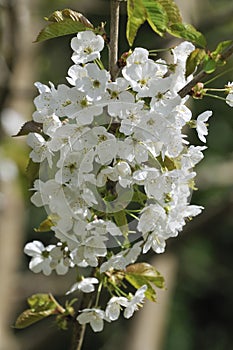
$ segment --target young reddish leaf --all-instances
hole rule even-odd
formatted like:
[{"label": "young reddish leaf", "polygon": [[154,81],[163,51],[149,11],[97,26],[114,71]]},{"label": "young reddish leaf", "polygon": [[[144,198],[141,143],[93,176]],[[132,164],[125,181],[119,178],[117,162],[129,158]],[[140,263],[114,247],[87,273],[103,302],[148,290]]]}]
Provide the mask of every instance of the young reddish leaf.
[{"label": "young reddish leaf", "polygon": [[25,122],[19,131],[16,135],[13,135],[13,137],[15,137],[27,135],[32,132],[42,133],[42,124],[34,121],[32,120],[33,121],[29,121]]},{"label": "young reddish leaf", "polygon": [[77,12],[70,9],[64,9],[61,11],[56,11],[52,14],[49,16],[47,20],[51,22],[61,22],[65,20],[65,19],[69,19],[82,23],[85,27],[89,28],[93,28],[93,26],[89,20],[82,14]]}]

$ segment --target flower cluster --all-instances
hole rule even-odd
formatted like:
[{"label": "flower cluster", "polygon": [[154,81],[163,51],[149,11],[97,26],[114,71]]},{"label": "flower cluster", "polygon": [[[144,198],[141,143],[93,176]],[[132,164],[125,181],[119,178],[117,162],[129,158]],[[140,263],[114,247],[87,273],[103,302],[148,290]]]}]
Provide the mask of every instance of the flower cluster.
[{"label": "flower cluster", "polygon": [[[111,270],[124,270],[126,266],[135,262],[140,254],[144,254],[151,249],[158,254],[164,252],[167,238],[176,237],[188,220],[201,212],[202,206],[190,205],[191,194],[194,187],[194,167],[203,157],[202,151],[207,147],[190,145],[184,132],[184,127],[194,123],[201,142],[206,142],[207,129],[206,122],[213,112],[205,111],[196,120],[192,120],[192,113],[186,105],[187,97],[181,98],[177,92],[188,82],[185,76],[185,66],[188,55],[195,49],[190,42],[184,42],[172,50],[174,62],[171,66],[161,59],[155,61],[149,58],[149,52],[143,48],[136,48],[128,57],[121,76],[112,82],[109,72],[103,68],[100,58],[100,52],[104,46],[104,39],[90,31],[81,32],[71,41],[73,65],[69,68],[67,80],[70,85],[62,84],[55,87],[51,82],[49,86],[39,83],[35,84],[40,93],[34,100],[36,110],[33,115],[33,120],[42,125],[42,132],[28,134],[28,144],[32,149],[30,156],[33,162],[40,163],[40,177],[35,181],[31,201],[36,207],[44,206],[52,219],[52,229],[57,239],[58,244],[45,247],[38,240],[25,245],[25,253],[32,257],[29,267],[34,272],[42,272],[48,276],[53,269],[59,274],[64,274],[73,266],[98,268],[100,276]],[[124,307],[124,317],[129,318],[143,299],[146,286],[142,286],[134,296],[112,296],[107,305],[106,311],[96,308],[83,310],[77,319],[81,324],[89,322],[95,331],[102,331],[104,319],[112,321],[119,317],[120,309]],[[73,285],[69,292],[80,290],[84,292],[92,292],[99,279],[94,276]]]}]

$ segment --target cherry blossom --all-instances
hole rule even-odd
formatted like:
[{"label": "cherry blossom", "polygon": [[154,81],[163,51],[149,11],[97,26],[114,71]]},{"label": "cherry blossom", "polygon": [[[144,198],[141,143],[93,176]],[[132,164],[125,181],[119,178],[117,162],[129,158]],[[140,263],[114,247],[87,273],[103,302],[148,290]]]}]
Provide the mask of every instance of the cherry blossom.
[{"label": "cherry blossom", "polygon": [[[89,323],[95,332],[102,331],[105,320],[110,322],[118,319],[122,310],[125,318],[129,318],[142,305],[148,285],[137,287],[134,295],[121,290],[122,285],[114,292],[114,284],[118,279],[115,274],[125,275],[129,265],[134,264],[140,256],[151,250],[157,254],[165,252],[167,238],[178,236],[188,219],[200,214],[204,207],[190,203],[196,173],[194,168],[204,157],[205,146],[197,146],[190,144],[186,131],[187,126],[196,127],[199,139],[205,143],[208,132],[207,121],[213,112],[207,110],[194,119],[191,111],[187,104],[189,97],[181,98],[177,92],[192,78],[186,78],[185,71],[187,57],[195,49],[191,43],[185,42],[172,49],[173,63],[168,65],[163,59],[152,60],[147,49],[137,47],[129,53],[121,75],[113,82],[108,71],[100,63],[100,53],[104,46],[103,38],[89,30],[78,34],[71,42],[73,65],[68,69],[67,84],[61,84],[56,87],[51,83],[47,85],[37,82],[38,95],[34,100],[36,110],[32,116],[34,121],[41,124],[42,131],[29,133],[27,142],[31,148],[30,157],[34,163],[40,163],[40,173],[33,186],[31,200],[34,205],[45,208],[51,221],[51,230],[57,243],[46,247],[39,241],[27,243],[24,250],[31,258],[29,268],[35,273],[41,272],[48,276],[53,270],[58,274],[65,274],[72,268],[98,271],[91,277],[79,273],[76,280],[66,294],[78,291],[86,293],[94,293],[98,284],[98,294],[108,278],[112,281],[109,300],[104,311],[99,308],[98,301],[94,307],[81,310],[77,318],[80,324]],[[228,83],[226,102],[232,107],[232,83]]]}]

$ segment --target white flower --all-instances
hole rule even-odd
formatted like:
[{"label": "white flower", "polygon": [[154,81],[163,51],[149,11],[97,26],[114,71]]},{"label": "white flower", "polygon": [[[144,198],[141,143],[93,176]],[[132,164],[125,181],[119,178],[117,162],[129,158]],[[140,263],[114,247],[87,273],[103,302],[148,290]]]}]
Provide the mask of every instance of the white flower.
[{"label": "white flower", "polygon": [[196,164],[202,160],[204,156],[202,152],[204,150],[208,147],[204,146],[195,146],[191,145],[188,149],[187,152],[182,155],[181,160],[182,168],[185,169],[192,169]]},{"label": "white flower", "polygon": [[71,43],[71,47],[74,51],[73,55],[72,56],[72,60],[77,64],[90,62],[98,58],[100,58],[100,52],[104,47],[104,39],[99,35],[94,34],[92,31],[86,31],[82,32],[79,32],[75,38],[72,38]]},{"label": "white flower", "polygon": [[97,278],[91,277],[86,277],[88,278],[84,278],[80,281],[73,284],[67,292],[66,294],[68,295],[68,294],[72,293],[77,290],[80,290],[85,293],[89,293],[94,291],[95,289],[94,284],[98,284],[99,282]]},{"label": "white flower", "polygon": [[157,231],[162,228],[166,221],[166,213],[163,207],[162,207],[158,204],[151,204],[143,209],[141,213],[143,213],[142,214],[139,220],[138,226],[138,230],[142,232],[142,233],[146,233],[154,230],[157,229]]},{"label": "white flower", "polygon": [[50,245],[46,247],[44,247],[43,243],[35,240],[35,241],[26,244],[24,248],[24,253],[32,257],[32,258],[29,264],[29,269],[33,271],[35,273],[43,272],[46,276],[50,275],[52,271],[52,269],[50,265],[51,261],[50,252],[53,249],[54,245]]},{"label": "white flower", "polygon": [[105,271],[113,269],[120,270],[124,270],[127,265],[134,263],[137,259],[141,252],[141,249],[142,241],[135,243],[132,247],[122,251],[115,255],[113,255],[105,262],[100,266],[100,273],[107,272]]},{"label": "white flower", "polygon": [[206,143],[206,139],[205,136],[208,135],[208,130],[206,124],[206,123],[211,115],[212,115],[212,111],[205,111],[197,117],[196,124],[196,128],[198,135],[199,138],[202,142]]},{"label": "white flower", "polygon": [[56,271],[58,275],[63,275],[67,273],[69,269],[69,267],[73,267],[74,266],[72,262],[70,260],[68,252],[68,247],[62,247],[62,245],[61,243],[57,243],[59,244],[53,248],[50,252],[51,261],[50,266]]},{"label": "white flower", "polygon": [[110,77],[109,72],[103,69],[101,70],[97,65],[93,63],[88,63],[85,67],[87,71],[87,76],[80,79],[76,80],[76,88],[81,91],[84,92],[87,97],[88,98],[92,101],[97,101],[101,99],[104,95],[106,91],[106,87],[107,83],[110,79]]},{"label": "white flower", "polygon": [[[189,55],[192,51],[194,51],[195,47],[192,43],[185,41],[178,45],[176,48],[172,49],[172,52],[174,57],[175,71],[170,77],[170,90],[173,92],[177,92],[187,83],[187,79],[185,77],[186,65],[186,61]],[[191,75],[187,78],[192,79],[192,75]]]},{"label": "white flower", "polygon": [[226,103],[231,107],[233,107],[233,82],[227,82],[229,83],[225,86],[227,89],[228,93],[226,97]]},{"label": "white flower", "polygon": [[226,97],[226,103],[231,107],[233,107],[233,92],[231,93],[229,93]]},{"label": "white flower", "polygon": [[79,79],[81,79],[87,76],[87,72],[86,68],[75,64],[69,68],[68,73],[69,77],[66,78],[70,85],[76,86],[76,81]]},{"label": "white flower", "polygon": [[48,144],[43,137],[43,136],[37,133],[30,133],[27,137],[27,144],[33,149],[30,154],[30,158],[32,158],[33,162],[40,163],[47,159],[49,166],[52,167],[52,158],[53,154],[51,150],[49,148]]},{"label": "white flower", "polygon": [[133,313],[137,310],[138,310],[138,307],[141,306],[142,303],[145,296],[145,293],[147,289],[147,287],[148,286],[144,285],[142,287],[137,290],[135,294],[129,302],[128,300],[128,304],[124,311],[124,317],[128,319],[128,318],[132,317]]},{"label": "white flower", "polygon": [[[142,48],[136,48],[128,58],[122,72],[122,77],[113,82],[108,71],[100,68],[97,61],[104,46],[103,38],[90,30],[78,34],[70,43],[74,51],[72,58],[75,63],[69,68],[67,80],[70,85],[61,84],[56,87],[51,83],[47,86],[36,82],[39,94],[34,101],[36,110],[33,114],[34,121],[42,124],[43,134],[31,133],[28,137],[28,143],[32,148],[30,156],[34,162],[43,163],[40,169],[40,178],[35,181],[31,202],[37,206],[44,206],[53,219],[52,229],[58,242],[56,246],[44,247],[42,243],[37,241],[26,246],[25,251],[32,257],[30,268],[36,272],[42,271],[48,275],[53,269],[59,274],[64,274],[72,267],[99,267],[100,273],[123,270],[130,264],[134,263],[141,253],[145,253],[150,249],[157,253],[164,252],[167,239],[178,235],[188,218],[200,214],[202,207],[189,205],[191,194],[190,184],[196,174],[193,169],[202,158],[204,147],[190,145],[183,130],[186,124],[196,125],[198,136],[204,143],[208,132],[206,123],[212,112],[206,110],[192,123],[192,112],[185,104],[188,98],[181,98],[177,93],[186,83],[185,70],[187,57],[194,48],[191,43],[185,42],[173,49],[174,65],[168,65],[165,61],[149,59],[149,52]],[[142,302],[146,288],[144,285],[130,300],[122,297],[114,297],[109,301],[105,312],[98,309],[85,309],[78,317],[81,323],[91,323],[91,327],[96,331],[103,330],[103,319],[116,320],[119,316],[121,307],[125,307],[124,314],[128,319]],[[79,289],[86,293],[94,291],[97,278],[88,277],[73,284],[67,294]],[[120,223],[120,218],[112,213],[126,209],[128,224]],[[229,83],[226,87],[228,104],[232,105],[233,83]],[[124,236],[123,225],[129,228],[129,246],[123,248]],[[132,207],[139,220],[130,219],[131,201],[139,203]],[[50,165],[48,170],[46,159]]]},{"label": "white flower", "polygon": [[105,315],[104,311],[96,308],[92,308],[92,309],[87,308],[82,310],[80,315],[77,317],[77,321],[81,324],[91,323],[90,324],[94,332],[100,332],[103,330],[104,324]]},{"label": "white flower", "polygon": [[[155,64],[154,61],[148,59],[144,64],[136,64],[124,67],[122,71],[122,74],[127,81],[129,82],[132,87],[134,91],[138,92],[138,96],[141,97],[153,97],[155,94],[154,84],[155,82],[154,81],[158,74],[158,65]],[[160,85],[164,82],[161,80]]]},{"label": "white flower", "polygon": [[126,307],[128,304],[128,299],[125,297],[119,297],[113,296],[108,302],[107,307],[105,311],[105,313],[108,319],[109,319],[112,321],[114,321],[118,319],[120,315],[121,306],[122,306]]},{"label": "white flower", "polygon": [[126,64],[127,62],[127,66],[133,65],[133,64],[137,65],[146,63],[148,61],[149,51],[146,49],[138,47],[139,48],[135,48],[133,52],[129,56],[127,59]]},{"label": "white flower", "polygon": [[157,233],[157,229],[150,234],[149,235],[143,247],[143,253],[147,253],[149,249],[153,248],[152,249],[155,253],[160,254],[164,252],[165,250],[166,243],[164,238],[162,235],[158,235]]},{"label": "white flower", "polygon": [[52,179],[45,182],[38,180],[35,181],[34,186],[37,191],[32,195],[31,200],[33,204],[39,207],[44,205],[44,206],[48,205],[51,212],[56,213],[62,217],[66,215],[71,214],[71,209],[69,206],[68,198],[69,194],[69,188],[64,186]]},{"label": "white flower", "polygon": [[62,124],[59,118],[54,113],[50,115],[44,115],[37,111],[36,110],[33,114],[33,120],[39,123],[43,123],[43,132],[51,137],[53,136],[55,132]]}]

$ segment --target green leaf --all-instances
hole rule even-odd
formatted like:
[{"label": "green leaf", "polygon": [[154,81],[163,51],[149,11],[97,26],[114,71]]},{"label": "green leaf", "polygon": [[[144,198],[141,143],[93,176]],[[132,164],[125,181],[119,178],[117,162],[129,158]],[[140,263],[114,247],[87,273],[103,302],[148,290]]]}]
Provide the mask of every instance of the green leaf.
[{"label": "green leaf", "polygon": [[210,74],[214,72],[216,70],[217,66],[217,62],[209,57],[208,58],[204,64],[203,69],[206,73]]},{"label": "green leaf", "polygon": [[141,275],[145,277],[152,282],[158,288],[164,288],[164,279],[162,275],[156,270],[156,268],[148,263],[134,263],[136,264],[132,264],[127,267],[126,270],[127,273],[131,273]]},{"label": "green leaf", "polygon": [[167,32],[174,36],[185,39],[192,42],[196,45],[203,47],[207,46],[206,45],[206,41],[204,36],[191,25],[182,23],[182,18],[178,7],[173,0],[128,0],[127,5],[128,20],[127,23],[127,38],[130,45],[132,45],[135,38],[138,30],[141,25],[147,20],[153,31],[155,31],[158,35],[163,36]]},{"label": "green leaf", "polygon": [[206,47],[206,40],[202,33],[201,33],[195,29],[192,25],[188,24],[180,23],[174,23],[176,24],[172,24],[168,29],[168,32],[172,35],[177,37],[185,39],[192,42],[193,43],[202,47]]},{"label": "green leaf", "polygon": [[23,313],[20,314],[15,323],[14,327],[18,329],[22,329],[27,327],[47,317],[52,315],[55,312],[52,310],[47,310],[39,312],[36,312],[30,309],[26,309]]},{"label": "green leaf", "polygon": [[166,12],[169,22],[168,24],[170,25],[176,23],[182,23],[182,18],[178,7],[174,1],[172,0],[157,0],[158,3],[162,5],[162,6]]},{"label": "green leaf", "polygon": [[122,232],[125,238],[126,236],[127,238],[129,228],[128,227],[128,223],[125,211],[123,210],[114,213],[114,219],[116,224]]},{"label": "green leaf", "polygon": [[29,159],[29,161],[26,170],[26,174],[30,184],[31,186],[34,182],[36,178],[37,179],[39,176],[40,163],[35,163],[31,160],[33,159]]},{"label": "green leaf", "polygon": [[126,270],[125,279],[132,285],[136,288],[138,289],[139,288],[145,284],[147,285],[147,290],[145,294],[146,298],[152,301],[156,301],[156,295],[155,291],[151,285],[151,284],[156,287],[159,288],[164,288],[164,279],[158,271],[151,265],[147,263],[138,263],[130,265],[126,268]]},{"label": "green leaf", "polygon": [[51,21],[45,28],[41,30],[35,41],[39,42],[58,37],[79,32],[88,29],[93,29],[93,25],[89,21],[89,20],[82,15],[82,14],[69,9],[65,9],[61,11],[56,11],[45,20]]},{"label": "green leaf", "polygon": [[134,41],[138,30],[141,25],[145,22],[147,18],[146,15],[146,11],[142,3],[142,0],[128,0],[127,3],[127,13],[128,17],[127,21],[126,36],[129,44],[131,47]]},{"label": "green leaf", "polygon": [[55,218],[50,215],[47,218],[40,223],[39,227],[34,229],[36,233],[37,232],[47,232],[51,231],[51,227],[55,225],[54,221],[56,220],[53,220],[57,218]]},{"label": "green leaf", "polygon": [[24,312],[20,314],[15,323],[15,327],[20,329],[25,328],[47,317],[58,313],[57,309],[60,308],[60,310],[62,310],[60,306],[50,294],[46,294],[40,293],[39,294],[35,294],[28,298],[28,303],[30,307],[31,308],[24,311]]},{"label": "green leaf", "polygon": [[142,0],[142,2],[146,10],[146,17],[148,22],[151,27],[158,35],[163,36],[166,30],[168,23],[168,18],[167,14],[165,10],[161,4],[157,2],[149,0]]},{"label": "green leaf", "polygon": [[135,191],[134,190],[133,199],[132,197],[132,202],[136,202],[137,203],[145,205],[144,204],[144,202],[148,199],[147,195],[139,190]]},{"label": "green leaf", "polygon": [[145,277],[132,274],[126,274],[125,278],[131,285],[137,289],[138,289],[144,285],[147,285],[147,289],[145,293],[145,297],[149,300],[155,302],[156,300],[156,293],[154,289],[153,289],[151,285]]},{"label": "green leaf", "polygon": [[177,165],[175,160],[170,158],[167,156],[164,157],[164,158],[160,155],[157,157],[157,161],[158,160],[160,164],[163,168],[168,170],[171,171],[175,169],[177,169]]},{"label": "green leaf", "polygon": [[[229,41],[225,41],[221,42],[218,44],[216,49],[212,52],[211,53],[211,57],[214,58],[218,58],[218,55],[221,55],[228,47],[232,45],[233,41],[233,40],[227,40]],[[221,60],[221,57],[220,58]]]},{"label": "green leaf", "polygon": [[41,311],[45,311],[49,309],[55,310],[56,309],[58,304],[55,302],[53,298],[51,298],[51,294],[43,293],[39,293],[31,296],[27,299],[27,301],[31,309],[37,312]]},{"label": "green leaf", "polygon": [[191,53],[187,59],[186,64],[186,78],[195,71],[196,67],[201,63],[202,63],[206,55],[206,51],[203,49],[196,48],[192,53],[191,51]]}]

